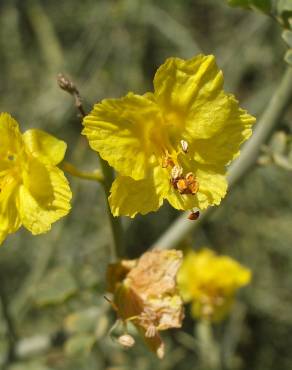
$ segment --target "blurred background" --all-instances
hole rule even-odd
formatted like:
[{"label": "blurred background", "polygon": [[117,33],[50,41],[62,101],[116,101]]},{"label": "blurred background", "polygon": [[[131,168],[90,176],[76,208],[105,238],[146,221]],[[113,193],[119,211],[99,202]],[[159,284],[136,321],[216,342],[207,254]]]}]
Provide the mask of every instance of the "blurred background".
[{"label": "blurred background", "polygon": [[[84,170],[94,170],[98,165],[97,158],[80,135],[81,126],[71,97],[59,89],[55,77],[60,71],[71,77],[79,88],[87,111],[101,98],[118,97],[130,91],[141,93],[151,90],[155,70],[169,56],[188,58],[201,52],[214,54],[225,75],[225,89],[236,94],[242,105],[258,118],[267,105],[286,67],[283,58],[286,48],[282,40],[280,27],[270,18],[259,13],[230,8],[225,1],[215,0],[82,0],[0,0],[0,110],[9,112],[20,122],[22,129],[41,128],[68,142],[67,160]],[[165,359],[161,361],[148,351],[137,337],[137,346],[126,352],[109,338],[108,333],[114,322],[114,314],[103,296],[105,288],[104,274],[109,258],[110,231],[106,222],[106,210],[103,192],[95,183],[74,179],[68,176],[74,193],[73,208],[69,216],[55,224],[50,233],[35,238],[24,229],[9,237],[0,250],[0,362],[3,370],[115,370],[138,369],[199,369],[198,343],[194,337],[195,322],[187,315],[183,328],[164,335],[167,347]],[[292,205],[291,168],[269,153],[274,150],[289,154],[290,136],[292,128],[292,107],[278,124],[277,131],[256,165],[230,193],[218,210],[191,236],[187,236],[181,247],[195,247],[208,246],[223,254],[229,254],[254,272],[252,284],[243,290],[230,317],[215,327],[215,337],[224,350],[226,369],[259,370],[292,369]],[[179,213],[165,205],[158,213],[124,221],[128,257],[137,257],[157,239]]]}]

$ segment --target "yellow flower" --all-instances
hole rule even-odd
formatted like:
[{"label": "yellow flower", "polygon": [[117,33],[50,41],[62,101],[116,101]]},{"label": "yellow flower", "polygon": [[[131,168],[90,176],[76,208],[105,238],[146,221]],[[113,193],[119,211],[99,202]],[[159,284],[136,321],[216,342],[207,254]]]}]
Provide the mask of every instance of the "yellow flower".
[{"label": "yellow flower", "polygon": [[66,150],[66,144],[52,136],[40,130],[31,129],[21,134],[18,124],[8,113],[0,113],[0,245],[8,235],[16,231],[23,225],[35,235],[46,232],[51,228],[51,224],[68,213],[70,209],[71,192],[67,181],[62,171],[55,166],[62,161]]},{"label": "yellow flower", "polygon": [[192,302],[192,315],[196,318],[203,318],[215,321],[221,320],[229,311],[234,301],[234,297],[237,290],[250,282],[251,278],[251,272],[231,258],[227,256],[217,256],[211,249],[203,249],[198,252],[189,251],[184,258],[182,266],[178,274],[178,282],[179,290],[185,302]]},{"label": "yellow flower", "polygon": [[199,55],[189,60],[184,60],[177,58],[169,58],[157,71],[154,80],[154,93],[147,93],[142,96],[131,93],[120,99],[107,99],[95,105],[93,111],[85,117],[83,134],[87,136],[91,148],[99,152],[100,156],[118,171],[118,175],[112,186],[109,200],[113,216],[124,215],[134,217],[138,212],[144,214],[158,209],[166,198],[173,207],[182,210],[197,208],[204,209],[210,205],[218,205],[226,193],[226,165],[239,154],[239,147],[251,134],[251,126],[256,120],[240,107],[233,95],[227,94],[223,91],[223,75],[216,65],[214,56]]},{"label": "yellow flower", "polygon": [[157,250],[145,253],[137,260],[124,260],[118,263],[109,265],[107,274],[108,286],[108,290],[114,294],[114,298],[113,305],[117,312],[118,318],[126,325],[129,321],[134,324],[144,339],[150,350],[156,353],[159,358],[162,358],[164,354],[164,344],[159,334],[159,331],[181,327],[183,316],[183,307],[182,300],[177,291],[176,282],[176,275],[182,261],[182,253],[176,250],[166,251],[159,251]]}]

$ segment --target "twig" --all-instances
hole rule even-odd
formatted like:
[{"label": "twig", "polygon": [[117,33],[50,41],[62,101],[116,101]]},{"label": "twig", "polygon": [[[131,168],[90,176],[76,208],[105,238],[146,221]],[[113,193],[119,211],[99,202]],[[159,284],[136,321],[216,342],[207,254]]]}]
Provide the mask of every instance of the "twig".
[{"label": "twig", "polygon": [[[292,98],[292,68],[288,67],[268,105],[261,117],[255,129],[252,137],[244,147],[240,156],[230,168],[228,176],[229,189],[237,183],[247,172],[252,166],[256,164],[256,160],[261,148],[261,146],[268,138],[283,115]],[[173,223],[159,239],[155,242],[151,248],[167,249],[176,247],[188,234],[200,226],[200,224],[217,208],[209,208],[208,210],[202,213],[200,218],[194,222],[187,219],[189,213],[184,213],[176,220]]]},{"label": "twig", "polygon": [[8,340],[8,347],[7,356],[3,365],[3,369],[5,369],[7,364],[8,364],[14,361],[15,357],[15,349],[17,337],[13,319],[10,312],[9,307],[9,305],[6,298],[6,295],[2,286],[0,286],[0,299],[2,311],[2,314],[6,324],[6,328]]},{"label": "twig", "polygon": [[[103,159],[99,157],[101,168],[101,174],[103,179],[102,183],[105,194],[109,221],[111,229],[113,243],[112,244],[112,260],[116,260],[123,256],[123,250],[122,227],[119,218],[114,217],[111,213],[110,208],[108,203],[108,199],[110,192],[111,185],[114,180],[114,173],[112,168]],[[86,115],[85,110],[84,110],[79,92],[77,88],[73,82],[63,75],[59,73],[57,80],[59,87],[74,97],[75,101],[75,106],[78,109],[83,119]]]},{"label": "twig", "polygon": [[81,99],[80,94],[77,88],[74,83],[65,76],[64,75],[60,73],[57,77],[57,82],[60,88],[67,92],[74,97],[75,103],[75,105],[79,112],[82,118],[86,116],[85,110],[84,110]]}]

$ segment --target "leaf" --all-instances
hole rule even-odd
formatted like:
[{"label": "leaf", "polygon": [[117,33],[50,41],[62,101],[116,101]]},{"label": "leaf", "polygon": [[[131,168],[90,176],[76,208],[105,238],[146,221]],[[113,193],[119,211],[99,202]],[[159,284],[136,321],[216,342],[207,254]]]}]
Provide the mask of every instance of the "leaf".
[{"label": "leaf", "polygon": [[266,13],[270,13],[272,9],[272,0],[228,0],[229,5],[234,6],[239,6],[245,8],[251,8],[249,9],[255,8],[261,11]]},{"label": "leaf", "polygon": [[282,33],[282,37],[289,47],[292,48],[292,31],[286,30],[285,29]]},{"label": "leaf", "polygon": [[93,267],[94,266],[86,265],[81,270],[79,273],[79,275],[80,285],[81,285],[83,289],[88,289],[92,288],[97,287],[100,282],[100,280]]},{"label": "leaf", "polygon": [[287,146],[287,135],[282,131],[277,131],[272,137],[269,144],[270,148],[270,151],[277,154],[284,154]]},{"label": "leaf", "polygon": [[96,341],[96,337],[94,335],[88,334],[78,334],[68,339],[65,345],[65,352],[69,357],[74,356],[84,356],[88,355],[91,351]]},{"label": "leaf", "polygon": [[249,6],[249,0],[228,0],[228,4],[231,6],[238,6],[248,8]]},{"label": "leaf", "polygon": [[272,0],[249,0],[251,8],[253,6],[262,11],[266,13],[270,13],[272,9]]},{"label": "leaf", "polygon": [[277,10],[279,17],[281,17],[286,27],[290,28],[292,27],[291,23],[292,11],[292,1],[290,0],[278,0],[277,5]]},{"label": "leaf", "polygon": [[280,167],[286,170],[292,171],[292,164],[289,160],[289,159],[282,155],[276,153],[274,154],[273,155],[273,159],[275,164]]},{"label": "leaf", "polygon": [[288,64],[292,66],[292,49],[289,49],[286,53],[284,59]]},{"label": "leaf", "polygon": [[65,319],[64,325],[66,330],[71,333],[82,333],[87,332],[94,331],[95,328],[97,324],[97,322],[102,313],[101,309],[100,309],[96,307],[91,307],[87,309],[82,311],[81,311],[68,315]]},{"label": "leaf", "polygon": [[292,1],[290,0],[278,0],[277,7],[278,9],[278,13],[283,14],[281,13],[288,12],[292,12]]},{"label": "leaf", "polygon": [[52,368],[45,365],[42,362],[38,361],[30,361],[32,362],[19,363],[9,366],[9,370],[48,370],[53,370]]},{"label": "leaf", "polygon": [[77,290],[77,286],[75,281],[70,272],[64,268],[57,268],[50,271],[41,282],[38,287],[34,297],[37,305],[42,306],[59,304],[65,301],[74,294],[75,294]]}]

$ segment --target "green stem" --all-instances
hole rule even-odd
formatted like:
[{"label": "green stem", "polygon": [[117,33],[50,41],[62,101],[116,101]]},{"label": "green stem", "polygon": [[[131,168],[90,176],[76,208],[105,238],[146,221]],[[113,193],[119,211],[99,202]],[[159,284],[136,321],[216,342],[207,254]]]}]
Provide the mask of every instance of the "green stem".
[{"label": "green stem", "polygon": [[[252,166],[256,164],[256,160],[261,149],[261,145],[268,139],[282,117],[291,101],[292,97],[292,68],[288,67],[278,86],[260,119],[251,138],[244,147],[239,157],[230,168],[228,173],[229,189],[239,181],[248,171]],[[189,213],[187,212],[178,217],[166,231],[154,244],[151,248],[156,248],[165,249],[174,248],[191,232],[200,226],[201,224],[216,208],[210,208],[206,211],[201,213],[200,218],[196,221],[191,221],[187,219]]]},{"label": "green stem", "polygon": [[75,166],[68,162],[64,161],[61,165],[62,170],[75,177],[76,177],[87,180],[90,180],[100,182],[102,183],[104,179],[102,174],[100,170],[96,170],[92,172],[88,172],[82,171],[76,168]]},{"label": "green stem", "polygon": [[107,162],[100,158],[100,163],[103,176],[104,179],[102,183],[105,192],[107,208],[110,225],[112,233],[113,242],[112,255],[112,260],[116,260],[123,257],[124,248],[123,245],[123,232],[121,223],[119,218],[113,216],[109,207],[108,198],[110,194],[110,190],[112,183],[114,180],[114,173],[113,169],[109,166]]},{"label": "green stem", "polygon": [[214,338],[213,333],[213,329],[211,323],[205,320],[202,320],[196,324],[196,333],[198,341],[200,358],[201,368],[205,370],[219,370],[221,366],[220,355],[220,349],[218,344]]},{"label": "green stem", "polygon": [[7,301],[6,297],[6,293],[4,292],[4,288],[0,286],[0,301],[2,310],[2,314],[4,319],[6,323],[6,329],[8,341],[8,348],[6,360],[3,369],[6,369],[6,365],[14,361],[15,355],[15,347],[17,339],[16,329],[15,328],[13,319],[9,308],[9,304]]},{"label": "green stem", "polygon": [[[114,218],[109,207],[108,198],[110,194],[110,189],[115,177],[113,169],[103,159],[99,157],[101,168],[101,172],[99,173],[92,174],[82,172],[78,170],[70,164],[65,162],[63,166],[65,165],[65,169],[73,175],[84,179],[84,178],[101,182],[105,193],[108,215],[109,222],[111,230],[112,238],[112,261],[116,260],[119,258],[123,257],[123,232],[120,220],[119,218]],[[85,111],[83,107],[82,102],[79,91],[73,82],[68,78],[62,74],[59,74],[57,80],[59,87],[73,96],[75,101],[75,105],[79,112],[83,119],[86,115]]]}]

